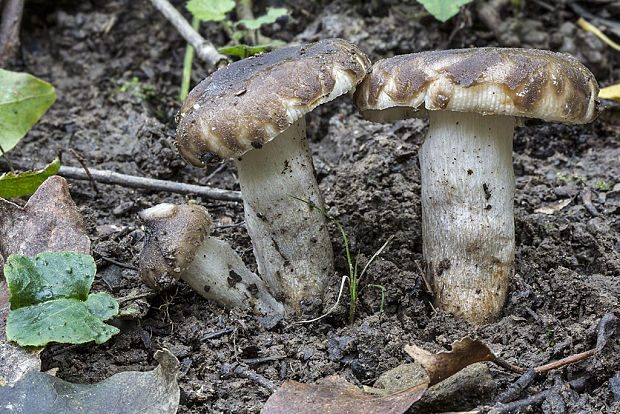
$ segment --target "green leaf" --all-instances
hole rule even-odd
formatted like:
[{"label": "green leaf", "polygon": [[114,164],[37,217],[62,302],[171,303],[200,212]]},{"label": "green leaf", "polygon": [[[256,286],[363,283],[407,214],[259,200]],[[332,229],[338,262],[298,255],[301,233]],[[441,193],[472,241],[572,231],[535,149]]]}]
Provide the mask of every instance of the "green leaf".
[{"label": "green leaf", "polygon": [[118,303],[107,293],[88,294],[97,269],[92,256],[71,252],[43,252],[33,258],[19,255],[10,255],[3,270],[12,295],[10,299],[11,307],[7,320],[6,330],[7,338],[23,346],[43,346],[51,341],[67,343],[81,343],[93,340],[98,343],[105,342],[119,330],[102,322],[118,314]]},{"label": "green leaf", "polygon": [[445,22],[458,13],[461,6],[469,3],[474,0],[418,0],[418,2],[422,4],[430,14],[432,14],[438,21]]},{"label": "green leaf", "polygon": [[18,142],[39,119],[55,101],[56,97],[55,91],[53,86],[29,74],[7,71],[0,68],[0,147],[6,152],[13,148]]},{"label": "green leaf", "polygon": [[6,173],[0,176],[0,197],[4,198],[19,197],[33,194],[46,179],[54,175],[58,172],[60,165],[60,161],[57,157],[53,162],[47,165],[44,169],[35,171],[28,171],[16,174],[12,173]]},{"label": "green leaf", "polygon": [[[10,311],[7,319],[6,334],[8,340],[14,341],[23,346],[43,346],[52,341],[77,344],[94,340],[97,344],[107,341],[110,337],[119,332],[117,328],[106,324],[96,315],[91,312],[87,302],[76,299],[57,299]],[[96,308],[109,307],[108,314],[116,314],[118,310],[118,305],[112,297],[105,293],[97,294],[95,301],[100,302],[92,306]]]},{"label": "green leaf", "polygon": [[223,54],[234,56],[238,56],[241,58],[246,58],[253,55],[266,52],[280,46],[284,44],[284,42],[275,40],[275,41],[270,43],[257,45],[253,46],[242,44],[231,46],[218,48],[218,51]]},{"label": "green leaf", "polygon": [[186,6],[189,11],[197,18],[203,21],[220,21],[225,20],[227,13],[234,9],[236,3],[232,0],[189,0]]},{"label": "green leaf", "polygon": [[9,256],[4,271],[8,286],[12,294],[10,301],[12,310],[46,301],[64,298],[72,298],[80,300],[86,300],[96,272],[96,266],[91,256],[72,252],[43,252],[33,258],[28,256],[16,255]]},{"label": "green leaf", "polygon": [[242,24],[249,30],[254,30],[259,29],[261,25],[274,23],[277,19],[287,14],[288,10],[285,8],[269,8],[267,13],[254,19],[244,19],[240,20],[236,23],[237,25]]}]

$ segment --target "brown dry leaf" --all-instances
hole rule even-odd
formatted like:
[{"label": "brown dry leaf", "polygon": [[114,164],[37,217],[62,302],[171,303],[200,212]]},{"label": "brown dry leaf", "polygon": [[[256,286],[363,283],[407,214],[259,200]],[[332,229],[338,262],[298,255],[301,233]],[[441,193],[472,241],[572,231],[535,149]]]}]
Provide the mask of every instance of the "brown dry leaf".
[{"label": "brown dry leaf", "polygon": [[287,381],[270,397],[261,411],[261,414],[286,414],[290,413],[303,414],[319,413],[344,414],[398,414],[405,413],[412,404],[421,398],[428,386],[428,381],[412,387],[386,396],[377,396],[366,394],[362,390],[336,375],[332,375],[317,384],[305,384],[294,381]]},{"label": "brown dry leaf", "polygon": [[430,386],[438,383],[456,373],[467,366],[478,362],[495,360],[496,357],[486,344],[479,340],[475,340],[469,337],[465,337],[460,340],[453,343],[451,351],[444,351],[434,354],[414,345],[406,345],[405,350],[414,360],[422,365],[425,369],[430,379]]},{"label": "brown dry leaf", "polygon": [[6,319],[10,306],[8,302],[10,295],[3,273],[4,261],[12,254],[19,254],[33,256],[44,251],[72,251],[85,254],[90,254],[90,241],[86,232],[84,223],[69,193],[68,186],[64,178],[57,176],[52,176],[46,180],[32,196],[23,208],[0,197],[0,382],[14,383],[30,369],[40,369],[40,362],[38,352],[28,352],[22,348],[6,341],[5,329]]},{"label": "brown dry leaf", "polygon": [[12,254],[18,254],[33,256],[44,251],[73,251],[85,254],[90,254],[90,241],[86,233],[84,223],[69,193],[68,185],[63,177],[53,176],[46,180],[32,196],[23,208],[4,199],[0,199],[0,264],[3,265],[5,259]]},{"label": "brown dry leaf", "polygon": [[558,211],[562,210],[565,207],[571,202],[571,199],[564,199],[546,205],[541,207],[534,210],[534,213],[539,213],[551,215]]}]

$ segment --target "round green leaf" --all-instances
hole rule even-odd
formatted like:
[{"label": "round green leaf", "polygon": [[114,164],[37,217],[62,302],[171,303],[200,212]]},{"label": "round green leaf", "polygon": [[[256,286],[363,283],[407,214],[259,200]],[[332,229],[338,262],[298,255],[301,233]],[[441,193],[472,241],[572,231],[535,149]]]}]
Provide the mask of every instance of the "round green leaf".
[{"label": "round green leaf", "polygon": [[0,147],[6,152],[13,148],[17,143],[39,119],[55,101],[56,97],[55,91],[53,86],[29,74],[7,71],[0,68]]}]

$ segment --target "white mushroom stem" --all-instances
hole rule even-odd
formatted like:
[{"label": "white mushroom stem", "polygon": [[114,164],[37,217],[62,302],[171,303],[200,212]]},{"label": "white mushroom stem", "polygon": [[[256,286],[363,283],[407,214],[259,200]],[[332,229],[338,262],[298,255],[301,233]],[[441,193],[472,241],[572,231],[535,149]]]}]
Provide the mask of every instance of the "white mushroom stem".
[{"label": "white mushroom stem", "polygon": [[247,269],[244,263],[235,251],[226,242],[213,237],[207,237],[197,251],[194,259],[187,269],[181,274],[181,279],[185,280],[194,290],[204,297],[228,308],[253,306],[257,310],[264,314],[283,314],[283,305],[275,300],[268,290],[263,281],[255,274]]},{"label": "white mushroom stem", "polygon": [[333,253],[325,218],[320,212],[289,196],[293,196],[309,201],[323,209],[324,204],[316,180],[310,151],[305,138],[305,120],[303,116],[280,135],[259,149],[248,152],[236,161],[244,203],[246,226],[252,241],[259,272],[277,299],[282,300],[289,312],[297,313],[304,298],[321,297],[333,268]]},{"label": "white mushroom stem", "polygon": [[422,217],[423,253],[434,290],[435,302],[438,307],[475,323],[489,322],[500,315],[506,297],[509,281],[514,272],[514,248],[515,244],[513,211],[514,189],[514,177],[512,161],[512,145],[515,117],[453,112],[429,111],[430,129],[419,154],[422,185]]}]

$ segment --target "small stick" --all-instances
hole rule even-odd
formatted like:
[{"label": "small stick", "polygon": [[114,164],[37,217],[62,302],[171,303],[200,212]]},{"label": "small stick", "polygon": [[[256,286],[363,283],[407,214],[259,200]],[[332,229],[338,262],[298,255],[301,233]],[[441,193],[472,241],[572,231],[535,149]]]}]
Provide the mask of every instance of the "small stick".
[{"label": "small stick", "polygon": [[90,181],[94,191],[98,194],[99,192],[95,182],[87,166],[86,165],[84,158],[75,150],[73,148],[69,148],[69,150],[72,154],[78,161],[86,173]]},{"label": "small stick", "polygon": [[[227,201],[242,201],[241,194],[237,191],[225,190],[196,185],[175,182],[117,173],[112,171],[104,170],[90,169],[91,176],[97,181],[106,184],[114,184],[132,188],[139,188],[158,191],[166,191],[183,194],[195,194],[205,198]],[[82,169],[74,167],[62,166],[57,173],[63,177],[81,180],[89,180],[88,176]]]},{"label": "small stick", "polygon": [[23,12],[24,0],[5,0],[2,10],[0,25],[0,66],[5,67],[7,62],[15,56],[20,42],[19,35]]},{"label": "small stick", "polygon": [[566,357],[557,361],[553,362],[534,368],[537,373],[543,372],[562,367],[562,366],[570,364],[581,360],[594,355],[595,353],[595,348],[587,351],[577,354]]},{"label": "small stick", "polygon": [[550,394],[551,390],[546,390],[539,393],[530,396],[524,399],[516,401],[506,404],[498,404],[490,409],[487,414],[491,414],[509,413],[514,411],[519,408],[531,406],[539,403],[545,400],[549,394]]},{"label": "small stick", "polygon": [[261,364],[265,362],[268,362],[280,360],[286,358],[286,356],[284,355],[275,355],[277,356],[261,357],[259,358],[241,359],[241,362],[248,365],[252,365]]},{"label": "small stick", "polygon": [[[182,194],[193,194],[208,199],[243,202],[240,191],[226,190],[197,185],[188,184],[137,176],[122,174],[107,170],[89,169],[89,170],[94,180],[100,183],[118,185],[130,188],[136,188],[157,191],[165,191]],[[61,166],[57,174],[66,178],[81,180],[89,180],[88,176],[83,169],[69,166]],[[15,168],[27,170],[32,169],[21,164],[13,163]],[[4,167],[2,160],[0,158],[0,167]]]},{"label": "small stick", "polygon": [[596,208],[592,203],[592,192],[590,188],[589,187],[585,187],[581,192],[580,196],[581,196],[583,203],[586,208],[592,215],[592,216],[597,217],[599,214]]},{"label": "small stick", "polygon": [[225,168],[227,167],[228,161],[224,163],[223,163],[220,165],[207,176],[205,180],[208,184],[208,181]]},{"label": "small stick", "polygon": [[131,270],[138,271],[138,268],[132,265],[126,264],[107,257],[101,256],[100,256],[103,261],[113,264],[119,267],[124,268]]},{"label": "small stick", "polygon": [[528,371],[520,367],[513,365],[506,361],[496,356],[491,360],[491,361],[495,363],[497,365],[505,369],[516,373],[523,374],[527,372]]},{"label": "small stick", "polygon": [[494,401],[496,403],[506,403],[512,401],[527,387],[532,383],[536,376],[536,371],[533,369],[529,369],[526,373],[522,375],[519,379],[509,386],[508,389],[498,396]]},{"label": "small stick", "polygon": [[416,267],[417,267],[424,282],[428,292],[429,293],[434,296],[433,290],[432,287],[426,277],[426,275],[421,266],[418,260],[415,260]]},{"label": "small stick", "polygon": [[222,370],[225,375],[233,375],[248,379],[268,389],[269,391],[274,392],[277,390],[277,386],[272,382],[263,376],[252,371],[235,363],[231,364],[225,364],[222,366]]},{"label": "small stick", "polygon": [[130,296],[126,296],[121,298],[116,299],[116,300],[119,304],[122,303],[138,299],[140,299],[151,296],[153,296],[156,294],[153,292],[145,292],[147,293],[143,293]]},{"label": "small stick", "polygon": [[217,331],[205,334],[201,339],[201,341],[207,341],[205,340],[215,339],[227,334],[231,333],[235,330],[232,328],[226,328]]},{"label": "small stick", "polygon": [[341,282],[339,293],[335,304],[324,314],[316,318],[309,320],[303,320],[294,322],[289,325],[291,326],[299,324],[312,323],[317,321],[331,314],[337,307],[339,303],[342,294],[345,281],[348,280],[348,276],[343,276]]},{"label": "small stick", "polygon": [[2,156],[5,160],[11,173],[15,174],[15,171],[8,157],[2,147],[1,145],[0,147],[0,151],[2,154]]},{"label": "small stick", "polygon": [[173,25],[187,42],[193,46],[198,56],[212,68],[218,68],[225,65],[227,61],[226,57],[218,52],[216,48],[211,43],[200,36],[185,19],[178,10],[173,7],[167,0],[151,0],[152,5],[159,10]]}]

